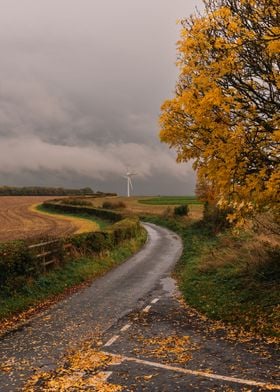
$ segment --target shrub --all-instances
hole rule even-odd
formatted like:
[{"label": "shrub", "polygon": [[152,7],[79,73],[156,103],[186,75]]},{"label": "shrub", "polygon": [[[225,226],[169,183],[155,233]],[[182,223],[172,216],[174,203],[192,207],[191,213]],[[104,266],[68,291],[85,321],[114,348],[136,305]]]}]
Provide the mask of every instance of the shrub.
[{"label": "shrub", "polygon": [[114,224],[106,230],[97,232],[84,233],[72,236],[67,238],[66,242],[71,244],[74,248],[76,252],[84,254],[93,253],[99,253],[105,250],[113,249],[115,245],[119,244],[123,240],[134,238],[138,234],[140,230],[140,224],[138,218],[126,218],[121,221]]},{"label": "shrub", "polygon": [[114,239],[115,243],[119,243],[123,240],[130,239],[136,236],[137,234],[140,230],[140,226],[139,219],[136,217],[132,217],[124,219],[122,221],[115,223],[112,227]]},{"label": "shrub", "polygon": [[231,212],[230,210],[220,209],[217,205],[206,202],[204,205],[202,224],[204,225],[213,232],[217,233],[225,229],[230,227],[230,223],[228,219],[227,220],[227,215]]},{"label": "shrub", "polygon": [[90,232],[88,233],[84,233],[72,236],[66,239],[67,243],[70,243],[78,253],[86,254],[99,253],[104,250],[113,249],[113,243],[109,235],[105,232]]},{"label": "shrub", "polygon": [[21,286],[22,280],[32,277],[37,276],[40,271],[40,265],[35,257],[31,253],[26,242],[24,241],[13,241],[0,244],[0,286],[3,290],[8,291],[17,288]]},{"label": "shrub", "polygon": [[263,253],[262,258],[254,267],[253,272],[256,278],[261,281],[266,282],[280,282],[280,268],[279,264],[280,256],[280,246],[273,246],[268,243],[262,243],[262,249]]},{"label": "shrub", "polygon": [[174,215],[177,216],[187,216],[189,213],[189,206],[186,204],[182,205],[181,205],[174,208]]},{"label": "shrub", "polygon": [[54,202],[50,202],[49,201],[43,203],[43,207],[51,211],[59,212],[63,212],[77,214],[86,214],[91,216],[95,216],[100,218],[114,222],[121,220],[123,218],[122,214],[114,211],[103,209],[96,208],[92,207],[72,205],[62,204]]},{"label": "shrub", "polygon": [[122,201],[115,202],[109,201],[104,201],[102,205],[102,208],[107,209],[118,209],[125,208],[126,206],[126,204]]},{"label": "shrub", "polygon": [[92,206],[92,203],[89,201],[81,199],[65,199],[61,202],[64,204],[68,205],[83,206]]}]

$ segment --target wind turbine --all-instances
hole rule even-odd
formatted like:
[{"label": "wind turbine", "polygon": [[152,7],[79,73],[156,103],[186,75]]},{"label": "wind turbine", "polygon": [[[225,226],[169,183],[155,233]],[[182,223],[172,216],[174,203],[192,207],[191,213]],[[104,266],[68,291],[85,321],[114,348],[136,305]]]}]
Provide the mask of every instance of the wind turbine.
[{"label": "wind turbine", "polygon": [[127,170],[126,175],[123,177],[127,179],[127,197],[130,197],[130,190],[134,189],[133,188],[131,177],[136,175],[138,173],[130,172],[130,170]]}]

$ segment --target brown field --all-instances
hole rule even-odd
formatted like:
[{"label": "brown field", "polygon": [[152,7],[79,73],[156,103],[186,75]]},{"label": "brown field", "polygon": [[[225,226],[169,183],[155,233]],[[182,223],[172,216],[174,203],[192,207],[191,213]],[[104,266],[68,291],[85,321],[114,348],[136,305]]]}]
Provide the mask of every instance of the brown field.
[{"label": "brown field", "polygon": [[[98,226],[96,223],[83,219],[67,217],[39,212],[35,210],[35,206],[47,200],[52,200],[54,196],[0,196],[0,242],[11,240],[51,236],[63,236],[75,233],[98,230]],[[127,207],[121,210],[126,213],[147,214],[165,215],[168,211],[172,213],[173,206],[171,207],[159,205],[146,205],[138,202],[139,199],[143,199],[146,197],[133,197],[129,198],[125,197],[89,198],[88,196],[87,200],[92,202],[95,207],[102,207],[104,200],[114,202],[123,201]],[[202,207],[199,205],[190,205],[190,218],[197,219],[201,217]]]},{"label": "brown field", "polygon": [[[32,206],[44,202],[42,201],[53,199],[53,197],[41,196],[0,196],[0,241],[5,241],[19,239],[40,237],[49,236],[62,236],[81,231],[88,231],[86,228],[83,230],[82,226],[86,220],[66,218],[39,213],[33,210],[32,211]],[[94,222],[91,224],[95,225]]]},{"label": "brown field", "polygon": [[[127,207],[122,211],[129,213],[146,214],[165,215],[169,210],[171,214],[175,205],[169,207],[166,205],[151,205],[139,203],[138,200],[143,199],[149,199],[152,197],[136,196],[130,197],[130,198],[118,196],[111,197],[95,198],[87,197],[86,200],[91,201],[95,207],[102,207],[103,202],[106,201],[118,202],[120,201],[124,203]],[[190,211],[190,218],[195,219],[200,219],[202,216],[202,212],[203,208],[202,205],[198,205],[192,204],[194,205],[189,205]]]}]

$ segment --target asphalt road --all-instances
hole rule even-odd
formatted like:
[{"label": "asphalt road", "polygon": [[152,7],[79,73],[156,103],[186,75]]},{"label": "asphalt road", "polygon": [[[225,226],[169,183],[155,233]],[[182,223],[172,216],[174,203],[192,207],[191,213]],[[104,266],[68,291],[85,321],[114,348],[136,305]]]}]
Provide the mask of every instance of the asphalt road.
[{"label": "asphalt road", "polygon": [[6,364],[8,370],[0,372],[0,392],[20,391],[26,379],[32,375],[35,369],[48,370],[55,368],[59,360],[69,348],[77,346],[87,338],[98,333],[103,333],[114,325],[123,317],[133,311],[141,308],[144,301],[145,296],[155,288],[161,280],[168,276],[170,271],[180,256],[182,249],[182,244],[180,238],[169,230],[150,224],[144,224],[150,237],[142,250],[118,267],[112,270],[103,277],[98,279],[89,287],[54,306],[33,319],[22,327],[5,336],[0,341],[0,359],[2,364]]},{"label": "asphalt road", "polygon": [[[182,243],[177,235],[163,228],[150,224],[144,224],[149,234],[149,239],[141,251],[103,277],[94,281],[92,285],[50,308],[0,340],[0,392],[13,392],[22,391],[26,380],[34,374],[38,375],[35,390],[28,388],[28,392],[49,390],[60,391],[61,383],[46,389],[44,382],[50,374],[59,381],[59,374],[66,374],[72,381],[78,378],[85,386],[84,390],[107,391],[119,384],[123,392],[194,392],[260,392],[268,390],[280,390],[278,360],[278,346],[273,341],[269,342],[253,336],[236,336],[230,328],[210,320],[186,305],[177,289],[175,281],[169,275],[182,251]],[[92,348],[97,353],[115,358],[115,361],[105,364],[101,361],[97,367],[88,365],[80,357]],[[79,367],[71,369],[67,355],[72,348],[79,357]],[[105,389],[105,384],[96,388],[91,387],[91,377],[104,377],[109,383],[109,389]],[[70,391],[81,390],[71,386]],[[73,358],[73,351],[69,357]]]}]

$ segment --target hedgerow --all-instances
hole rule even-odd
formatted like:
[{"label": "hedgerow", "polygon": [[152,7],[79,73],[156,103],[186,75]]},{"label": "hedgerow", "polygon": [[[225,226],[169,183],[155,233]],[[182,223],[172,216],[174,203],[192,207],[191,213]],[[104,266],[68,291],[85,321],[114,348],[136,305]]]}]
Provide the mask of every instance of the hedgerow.
[{"label": "hedgerow", "polygon": [[[70,253],[70,260],[72,255],[80,254],[84,255],[99,254],[107,250],[111,250],[123,241],[129,239],[135,238],[140,232],[140,223],[138,217],[130,217],[122,219],[122,215],[112,211],[93,208],[52,203],[44,203],[44,207],[48,207],[53,210],[75,213],[79,214],[84,213],[113,221],[115,223],[103,230],[92,232],[73,235],[64,238],[57,242],[55,241],[54,249],[51,249],[48,244],[48,249],[53,251],[57,260],[57,265],[67,261],[66,253]],[[0,289],[2,292],[11,293],[20,289],[27,281],[36,277],[44,272],[42,261],[38,258],[34,249],[30,248],[30,241],[24,240],[19,241],[11,241],[0,244]],[[59,247],[59,252],[55,248]],[[37,243],[41,241],[37,239]]]},{"label": "hedgerow", "polygon": [[6,291],[10,291],[10,289],[17,289],[22,283],[25,279],[37,276],[40,273],[41,267],[37,262],[36,258],[34,257],[29,249],[27,242],[22,240],[23,241],[15,241],[3,243],[0,244],[0,286],[1,290]]},{"label": "hedgerow", "polygon": [[121,213],[109,210],[110,209],[101,209],[92,207],[76,205],[72,205],[64,204],[64,202],[62,199],[62,204],[60,200],[60,202],[45,202],[43,203],[43,207],[52,211],[64,212],[76,214],[85,214],[94,216],[108,220],[114,222],[121,220],[124,217]]},{"label": "hedgerow", "polygon": [[127,218],[114,224],[105,230],[74,235],[65,239],[66,242],[72,246],[72,250],[83,254],[94,253],[99,253],[103,251],[113,249],[116,245],[125,240],[130,239],[136,237],[140,230],[140,224],[138,218]]}]

